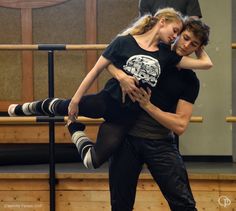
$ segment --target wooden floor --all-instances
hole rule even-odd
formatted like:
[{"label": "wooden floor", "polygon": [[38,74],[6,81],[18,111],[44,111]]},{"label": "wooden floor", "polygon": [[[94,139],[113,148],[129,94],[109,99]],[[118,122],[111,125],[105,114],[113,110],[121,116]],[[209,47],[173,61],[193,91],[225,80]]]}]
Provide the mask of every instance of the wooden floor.
[{"label": "wooden floor", "polygon": [[[109,199],[109,193],[107,167],[106,164],[99,169],[93,171],[85,169],[80,163],[69,163],[65,164],[56,164],[56,177],[58,182],[56,186],[56,211],[98,211],[102,210],[106,211],[110,210]],[[48,165],[41,165],[9,166],[0,166],[0,210],[13,211],[49,211],[49,204]],[[232,163],[186,163],[186,164],[190,179],[192,189],[197,205],[198,210],[216,211],[220,210],[229,211],[236,211],[236,164]],[[169,210],[168,205],[157,187],[148,171],[144,168],[139,181],[135,207],[134,211],[162,211]]]}]

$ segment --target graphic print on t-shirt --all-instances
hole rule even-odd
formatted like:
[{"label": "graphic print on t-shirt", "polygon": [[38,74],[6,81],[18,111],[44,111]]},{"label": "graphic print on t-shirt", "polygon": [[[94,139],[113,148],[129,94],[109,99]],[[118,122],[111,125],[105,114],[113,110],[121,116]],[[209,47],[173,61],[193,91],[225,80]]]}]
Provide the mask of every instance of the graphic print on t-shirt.
[{"label": "graphic print on t-shirt", "polygon": [[123,66],[123,68],[128,74],[133,76],[143,83],[146,83],[152,87],[155,87],[157,83],[157,81],[159,77],[161,72],[160,65],[158,60],[150,56],[142,55],[134,55],[127,60],[126,65]]}]

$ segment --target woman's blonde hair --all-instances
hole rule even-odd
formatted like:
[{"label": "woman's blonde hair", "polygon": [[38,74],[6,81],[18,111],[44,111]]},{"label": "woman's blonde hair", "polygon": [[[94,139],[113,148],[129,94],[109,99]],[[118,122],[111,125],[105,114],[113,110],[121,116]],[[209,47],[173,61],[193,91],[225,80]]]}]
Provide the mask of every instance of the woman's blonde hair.
[{"label": "woman's blonde hair", "polygon": [[152,29],[160,19],[164,18],[167,22],[173,22],[178,21],[182,23],[183,23],[183,17],[181,13],[172,8],[162,8],[164,9],[159,9],[155,14],[153,17],[151,14],[147,14],[141,17],[129,26],[129,27],[119,34],[119,36],[128,35],[126,34],[137,35],[143,34],[146,32]]}]

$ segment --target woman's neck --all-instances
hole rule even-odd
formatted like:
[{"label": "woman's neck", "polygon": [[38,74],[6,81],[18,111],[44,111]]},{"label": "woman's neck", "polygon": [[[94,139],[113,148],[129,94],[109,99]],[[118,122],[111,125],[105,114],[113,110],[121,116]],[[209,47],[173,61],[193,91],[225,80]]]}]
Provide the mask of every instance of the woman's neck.
[{"label": "woman's neck", "polygon": [[153,51],[158,50],[158,44],[160,41],[159,37],[159,33],[156,30],[152,29],[145,33],[140,35],[134,35],[134,37],[137,42],[140,46],[146,50]]}]

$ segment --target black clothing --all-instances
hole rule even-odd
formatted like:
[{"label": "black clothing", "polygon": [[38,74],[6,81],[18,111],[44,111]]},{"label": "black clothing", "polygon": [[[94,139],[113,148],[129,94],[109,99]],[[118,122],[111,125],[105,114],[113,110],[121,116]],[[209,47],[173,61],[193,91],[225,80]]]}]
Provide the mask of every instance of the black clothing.
[{"label": "black clothing", "polygon": [[[130,108],[120,106],[110,95],[109,93],[103,90],[102,91],[96,94],[92,94],[83,96],[80,101],[78,106],[79,110],[79,116],[84,116],[90,118],[104,118],[105,120],[111,122],[109,121],[117,122],[121,121],[120,119],[126,118],[130,118],[136,116],[135,112],[139,112],[141,110],[137,105],[133,108],[129,107]],[[59,100],[56,106],[55,111],[55,115],[67,115],[68,113],[68,107],[70,103],[70,99],[66,100]]]},{"label": "black clothing", "polygon": [[159,81],[155,89],[152,91],[151,102],[162,110],[170,112],[175,112],[175,108],[178,101],[180,99],[184,100],[190,103],[194,104],[199,92],[199,81],[196,75],[196,73],[191,70],[184,69],[180,69],[180,70],[175,67],[172,66],[167,70],[160,76]]},{"label": "black clothing", "polygon": [[[138,44],[132,35],[118,36],[107,48],[102,55],[109,60],[118,68],[122,70],[128,74],[133,76],[138,79],[141,86],[148,86],[151,90],[155,88],[158,83],[159,77],[164,71],[167,66],[175,66],[180,61],[182,57],[178,56],[174,51],[171,51],[170,46],[163,44],[159,44],[159,50],[153,52],[142,49]],[[110,93],[112,97],[122,104],[122,94],[119,82],[116,79],[112,78],[106,84],[104,89]],[[128,97],[125,104],[126,105],[130,105],[131,101]]]},{"label": "black clothing", "polygon": [[[96,144],[93,144],[90,140],[89,145],[92,146],[91,149],[92,164],[94,168],[97,168],[107,161],[111,155],[115,152],[120,144],[125,138],[127,132],[132,125],[136,118],[136,115],[140,112],[140,107],[135,107],[136,110],[131,112],[131,110],[126,107],[121,107],[106,91],[102,91],[99,93],[90,95],[86,95],[82,97],[80,102],[78,106],[79,108],[79,115],[92,118],[103,118],[106,120],[100,125],[97,137]],[[60,100],[55,107],[56,115],[66,115],[68,111],[70,100]],[[83,157],[85,155],[80,155]]]},{"label": "black clothing", "polygon": [[[106,83],[105,88],[100,93],[92,95],[83,96],[79,104],[79,115],[94,118],[103,117],[106,121],[100,126],[96,143],[91,150],[91,155],[94,168],[99,167],[102,163],[108,159],[117,148],[135,121],[138,115],[141,111],[141,109],[137,103],[133,103],[130,99],[126,98],[126,104],[122,104],[121,99],[122,92],[118,81],[113,78]],[[164,73],[163,68],[169,71],[168,66],[176,65],[180,61],[181,57],[176,55],[176,53],[171,51],[170,47],[163,44],[159,45],[159,50],[152,52],[142,49],[131,35],[117,37],[104,52],[103,56],[112,62],[115,66],[140,80],[140,83],[144,85],[148,84],[148,85],[152,90],[156,89],[156,85],[158,84],[158,78]],[[66,110],[66,113],[70,101],[58,103],[57,107],[55,110],[59,112],[59,115],[63,115]]]},{"label": "black clothing", "polygon": [[158,9],[167,7],[171,7],[180,12],[184,15],[191,16],[198,16],[200,19],[202,16],[200,6],[198,0],[140,0],[139,3],[139,11],[141,16],[147,13],[152,13],[150,14],[154,15]]},{"label": "black clothing", "polygon": [[157,141],[128,136],[126,140],[122,142],[121,149],[117,151],[111,159],[111,164],[109,170],[109,179],[111,198],[112,211],[132,211],[135,199],[136,189],[139,175],[142,169],[143,164],[146,163],[147,166],[153,177],[167,201],[172,211],[196,211],[195,204],[189,183],[186,169],[178,149],[171,138],[162,139]]},{"label": "black clothing", "polygon": [[[83,96],[79,103],[79,115],[92,118],[103,118],[106,120],[99,129],[96,144],[91,148],[92,156],[91,154],[94,168],[98,167],[109,158],[124,138],[132,124],[135,120],[141,110],[138,103],[134,103],[127,97],[125,105],[121,102],[122,94],[119,82],[113,78],[106,83],[105,87],[101,92],[96,94]],[[159,45],[159,50],[152,52],[142,49],[131,35],[117,37],[106,49],[102,55],[109,60],[115,65],[130,75],[132,75],[137,78],[142,86],[148,86],[153,90],[158,83],[158,78],[164,73],[163,69],[169,65],[175,65],[180,61],[181,57],[176,55],[176,53],[171,51],[169,46],[163,44]],[[33,108],[26,111],[31,112],[41,115],[67,115],[70,101],[71,100],[49,99],[37,102],[32,102],[29,106]],[[19,104],[16,114],[24,114],[24,112],[17,112],[22,110],[23,106]],[[91,142],[88,143],[91,147]]]},{"label": "black clothing", "polygon": [[[111,159],[109,171],[112,211],[131,211],[134,205],[137,182],[141,170],[144,163],[146,163],[154,179],[159,186],[172,211],[196,211],[194,199],[190,187],[187,173],[181,156],[175,143],[172,132],[160,124],[145,112],[141,110],[134,124],[128,134],[130,134],[125,142],[123,140],[119,149],[113,155]],[[199,88],[199,81],[192,70],[179,70],[174,67],[168,67],[160,77],[156,88],[152,91],[151,102],[166,112],[175,112],[178,100],[182,99],[193,104],[198,96]]]},{"label": "black clothing", "polygon": [[[163,111],[175,113],[176,107],[179,100],[181,99],[193,104],[194,104],[199,92],[199,81],[196,75],[196,73],[191,70],[183,70],[185,69],[180,70],[173,66],[166,69],[161,75],[159,79],[158,83],[155,89],[153,89],[151,97],[151,102]],[[155,120],[148,114],[142,110],[136,120],[134,125],[129,132],[130,135],[136,136],[144,138],[155,139],[163,138],[167,136],[172,132],[167,128],[163,126]]]}]

